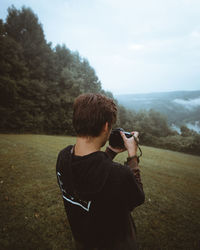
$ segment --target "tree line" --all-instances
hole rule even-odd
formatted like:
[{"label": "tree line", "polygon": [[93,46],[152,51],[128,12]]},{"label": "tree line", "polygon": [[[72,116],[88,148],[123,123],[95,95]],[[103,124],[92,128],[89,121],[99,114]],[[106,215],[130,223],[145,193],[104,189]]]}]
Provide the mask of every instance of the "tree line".
[{"label": "tree line", "polygon": [[[88,92],[97,93],[101,93],[114,99],[112,93],[102,89],[101,83],[93,69],[86,58],[81,57],[78,52],[74,52],[70,50],[64,45],[57,45],[53,48],[51,43],[46,41],[43,30],[42,25],[39,21],[37,16],[30,8],[24,7],[18,10],[12,5],[8,10],[8,14],[5,22],[0,19],[0,117],[1,115],[0,128],[0,132],[29,133],[63,134],[70,135],[75,134],[72,124],[73,100],[80,94]],[[194,153],[193,149],[196,142],[192,139],[197,137],[190,134],[186,136],[181,135],[181,140],[190,141],[191,149],[179,147],[174,148],[174,142],[177,146],[176,138],[180,135],[170,129],[164,116],[154,110],[135,112],[127,110],[115,101],[118,107],[118,118],[116,126],[121,127],[129,131],[133,129],[141,131],[141,143],[148,145],[169,148],[186,152]],[[167,144],[165,140],[169,140]]]}]

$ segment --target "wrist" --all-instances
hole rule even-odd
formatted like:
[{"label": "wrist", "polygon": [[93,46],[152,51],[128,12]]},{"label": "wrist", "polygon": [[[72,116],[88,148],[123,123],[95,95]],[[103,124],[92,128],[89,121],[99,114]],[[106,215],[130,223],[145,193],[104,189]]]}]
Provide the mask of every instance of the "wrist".
[{"label": "wrist", "polygon": [[138,164],[139,162],[139,157],[137,155],[133,155],[133,156],[127,158],[127,162],[131,161],[132,160],[136,160]]},{"label": "wrist", "polygon": [[128,157],[133,157],[137,155],[137,152],[133,151],[134,152],[128,152]]},{"label": "wrist", "polygon": [[109,145],[106,147],[110,149],[109,150],[113,151],[113,152],[117,153],[115,149]]},{"label": "wrist", "polygon": [[117,154],[118,154],[118,152],[119,150],[112,147],[113,146],[108,145],[107,148]]}]

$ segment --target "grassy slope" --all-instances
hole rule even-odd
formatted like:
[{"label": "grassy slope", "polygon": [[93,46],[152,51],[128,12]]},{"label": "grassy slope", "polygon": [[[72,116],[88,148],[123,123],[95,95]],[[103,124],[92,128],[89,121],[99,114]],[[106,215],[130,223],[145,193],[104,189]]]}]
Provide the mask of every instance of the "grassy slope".
[{"label": "grassy slope", "polygon": [[[57,152],[67,145],[75,142],[74,137],[34,135],[0,135],[0,189],[1,193],[0,200],[0,218],[1,222],[0,235],[0,249],[73,249],[73,241],[63,206],[59,189],[57,185],[55,171]],[[200,157],[164,150],[147,147],[143,147],[143,157],[141,161],[143,182],[146,195],[146,203],[135,209],[133,213],[138,232],[138,239],[140,243],[141,249],[199,249],[200,229],[200,216],[199,212],[200,202],[199,194],[200,186]],[[123,162],[126,157],[126,153],[117,156],[116,161]]]}]

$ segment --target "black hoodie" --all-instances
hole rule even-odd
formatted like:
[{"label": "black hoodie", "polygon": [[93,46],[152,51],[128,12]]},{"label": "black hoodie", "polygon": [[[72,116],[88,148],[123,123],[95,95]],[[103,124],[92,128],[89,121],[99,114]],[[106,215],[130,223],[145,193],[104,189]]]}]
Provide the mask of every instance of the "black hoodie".
[{"label": "black hoodie", "polygon": [[122,165],[112,161],[110,150],[106,150],[107,152],[98,151],[85,156],[75,156],[73,153],[73,146],[68,146],[59,153],[56,168],[58,182],[61,189],[65,208],[74,238],[78,242],[88,250],[93,248],[100,249],[127,249],[136,249],[135,233],[130,212],[137,206],[144,202],[144,192],[143,192],[139,169],[132,160],[128,164]]}]

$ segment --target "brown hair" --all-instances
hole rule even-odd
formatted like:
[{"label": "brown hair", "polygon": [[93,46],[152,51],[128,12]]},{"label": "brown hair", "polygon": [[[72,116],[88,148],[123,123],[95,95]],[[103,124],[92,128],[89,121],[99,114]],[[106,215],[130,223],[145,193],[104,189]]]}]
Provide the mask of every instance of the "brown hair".
[{"label": "brown hair", "polygon": [[73,116],[73,125],[76,132],[78,136],[94,136],[92,137],[98,136],[101,132],[102,129],[106,122],[108,122],[110,129],[115,122],[116,122],[117,108],[113,100],[112,99],[100,94],[89,93],[87,94],[83,94],[79,96],[75,99],[74,105]]}]

